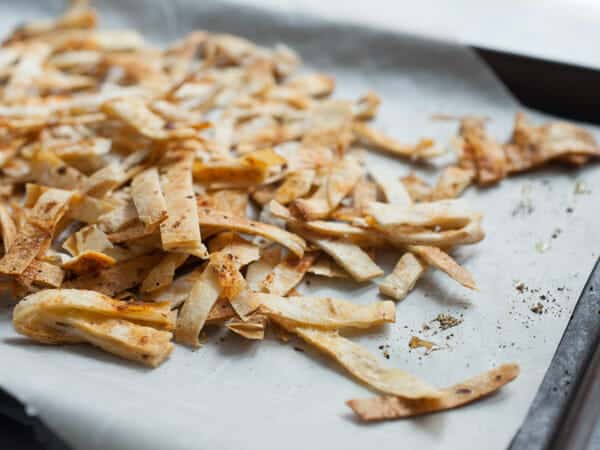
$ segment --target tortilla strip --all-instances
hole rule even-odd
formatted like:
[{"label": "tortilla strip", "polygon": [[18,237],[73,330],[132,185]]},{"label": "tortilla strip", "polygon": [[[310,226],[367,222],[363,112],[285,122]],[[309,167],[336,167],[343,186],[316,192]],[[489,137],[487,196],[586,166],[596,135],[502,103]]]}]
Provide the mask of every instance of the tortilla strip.
[{"label": "tortilla strip", "polygon": [[475,170],[475,177],[478,184],[483,186],[492,184],[500,180],[506,176],[507,166],[507,162],[503,148],[491,137],[486,133],[484,120],[477,118],[466,118],[461,120],[460,133],[463,140],[463,146],[459,155],[460,165],[463,169],[470,170]]},{"label": "tortilla strip", "polygon": [[504,364],[497,368],[488,371],[451,387],[440,390],[440,397],[435,400],[409,400],[391,396],[386,396],[349,400],[347,404],[361,420],[368,421],[383,420],[405,418],[457,408],[488,396],[513,380],[518,376],[520,370],[518,364]]},{"label": "tortilla strip", "polygon": [[307,95],[314,97],[322,97],[330,95],[335,88],[335,81],[330,75],[316,73],[301,76],[297,76],[291,79],[286,85],[295,90]]},{"label": "tortilla strip", "polygon": [[146,228],[152,230],[167,218],[167,206],[161,190],[157,168],[151,168],[135,176],[131,183],[131,194],[140,220],[145,224]]},{"label": "tortilla strip", "polygon": [[375,357],[363,347],[341,336],[337,332],[303,327],[286,327],[306,341],[334,359],[353,376],[370,387],[381,392],[411,399],[432,398],[438,398],[441,394],[438,390],[432,387],[408,373],[396,368],[388,369],[380,366]]},{"label": "tortilla strip", "polygon": [[150,229],[140,221],[136,221],[130,225],[116,232],[108,234],[108,238],[111,243],[124,243],[133,241],[138,240],[149,237],[154,235],[158,237],[158,234],[155,229]]},{"label": "tortilla strip", "polygon": [[0,230],[2,234],[2,240],[5,254],[10,248],[15,241],[17,237],[17,230],[15,224],[8,211],[5,205],[0,204]]},{"label": "tortilla strip", "polygon": [[303,169],[289,174],[284,181],[275,191],[273,199],[282,204],[285,205],[309,193],[316,175],[315,170],[309,169]]},{"label": "tortilla strip", "polygon": [[153,292],[145,293],[143,297],[145,301],[162,302],[169,302],[172,309],[176,308],[184,302],[188,296],[194,283],[202,276],[203,270],[203,266],[193,271],[174,279],[170,285],[162,289]]},{"label": "tortilla strip", "polygon": [[31,264],[26,268],[22,274],[17,277],[17,281],[28,288],[33,284],[44,287],[58,288],[62,284],[65,274],[61,268],[53,264],[39,260],[33,260]]},{"label": "tortilla strip", "polygon": [[128,176],[123,167],[119,164],[114,163],[106,166],[93,173],[82,184],[82,191],[87,195],[98,198],[102,198],[128,180]]},{"label": "tortilla strip", "polygon": [[161,255],[154,254],[140,256],[126,261],[120,262],[108,268],[95,273],[83,275],[64,283],[64,288],[87,289],[93,290],[107,295],[113,296],[142,282],[147,276],[148,272],[161,260]]},{"label": "tortilla strip", "polygon": [[353,205],[360,213],[367,207],[370,202],[376,201],[377,193],[377,188],[376,184],[369,180],[365,178],[367,177],[362,177],[355,186],[352,192]]},{"label": "tortilla strip", "polygon": [[99,271],[115,265],[117,261],[110,256],[100,252],[92,250],[85,250],[76,256],[68,261],[62,264],[62,268],[73,272],[77,274],[81,274]]},{"label": "tortilla strip", "polygon": [[469,223],[473,214],[463,200],[451,199],[453,200],[441,200],[434,202],[425,202],[403,207],[377,202],[372,202],[367,209],[367,213],[373,217],[379,226],[388,226],[407,225],[417,227],[429,227],[440,226],[446,228],[459,228],[464,226]]},{"label": "tortilla strip", "polygon": [[56,154],[41,150],[35,153],[30,162],[30,179],[40,185],[64,189],[78,189],[87,181],[87,177],[77,169],[65,164]]},{"label": "tortilla strip", "polygon": [[436,247],[426,246],[417,246],[413,245],[408,247],[409,251],[416,254],[423,259],[426,263],[443,271],[459,283],[470,289],[477,290],[477,286],[471,274],[446,253]]},{"label": "tortilla strip", "polygon": [[362,168],[356,159],[348,157],[341,161],[330,169],[318,190],[310,197],[306,199],[298,199],[293,202],[291,206],[304,220],[312,220],[327,217],[352,190],[360,178],[363,172]]},{"label": "tortilla strip", "polygon": [[175,340],[180,343],[194,347],[198,347],[201,345],[198,338],[212,308],[219,297],[221,289],[216,272],[209,263],[198,280],[194,282],[188,297],[185,301],[178,316],[175,334]]},{"label": "tortilla strip", "polygon": [[315,275],[322,276],[330,278],[348,278],[348,274],[342,269],[329,257],[325,255],[320,255],[318,258],[308,270],[307,272]]},{"label": "tortilla strip", "polygon": [[369,91],[365,95],[361,97],[354,103],[353,108],[353,118],[357,120],[369,120],[373,119],[376,115],[381,101],[378,95],[374,91]]},{"label": "tortilla strip", "polygon": [[301,282],[305,274],[316,259],[316,254],[305,254],[302,258],[298,258],[294,255],[290,255],[283,261],[273,268],[263,281],[262,286],[263,290],[272,294],[284,296]]},{"label": "tortilla strip", "polygon": [[261,314],[257,314],[253,314],[245,321],[235,318],[231,319],[226,325],[229,330],[247,339],[254,340],[260,340],[264,339],[264,334],[267,322],[267,317]]},{"label": "tortilla strip", "polygon": [[161,289],[170,285],[173,281],[175,270],[187,260],[188,255],[180,253],[169,253],[154,267],[150,271],[146,277],[142,282],[140,289],[141,292],[152,292]]},{"label": "tortilla strip", "polygon": [[408,191],[402,182],[396,179],[390,179],[390,177],[385,177],[373,171],[371,175],[379,187],[381,188],[388,203],[401,206],[410,206],[413,202]]},{"label": "tortilla strip", "polygon": [[394,298],[397,301],[404,299],[408,293],[412,290],[417,280],[426,271],[427,266],[410,252],[407,252],[401,257],[391,273],[386,276],[379,284],[379,290],[381,294]]},{"label": "tortilla strip", "polygon": [[24,48],[17,63],[14,68],[10,77],[3,90],[3,101],[9,103],[23,100],[27,97],[28,92],[38,79],[43,73],[43,65],[45,61],[49,56],[51,52],[51,47],[42,42],[33,42]]},{"label": "tortilla strip", "polygon": [[392,138],[387,136],[382,133],[375,130],[362,122],[353,122],[353,131],[357,139],[364,143],[370,147],[379,150],[395,155],[419,159],[424,159],[436,157],[443,153],[443,149],[436,147],[434,143],[431,139],[423,139],[418,143],[414,145],[408,145],[400,144]]},{"label": "tortilla strip", "polygon": [[310,242],[314,244],[334,259],[334,261],[350,274],[355,281],[363,282],[383,275],[383,270],[375,264],[371,258],[359,247],[352,243],[322,238],[309,237]]},{"label": "tortilla strip", "polygon": [[308,326],[323,329],[334,330],[342,328],[368,328],[388,322],[395,323],[395,306],[393,302],[389,301],[378,302],[367,305],[358,305],[347,301],[332,298],[304,297],[295,296],[291,297],[284,297],[279,295],[259,293],[251,294],[260,305],[260,311],[272,318],[281,321],[297,326]]},{"label": "tortilla strip", "polygon": [[201,226],[208,226],[212,227],[223,228],[229,231],[233,231],[260,236],[278,243],[287,248],[296,255],[301,258],[303,256],[306,245],[305,241],[297,235],[290,233],[275,226],[226,214],[206,208],[200,208],[198,212],[198,219]]},{"label": "tortilla strip", "polygon": [[220,325],[229,320],[230,319],[236,318],[236,312],[232,307],[227,299],[219,298],[215,303],[210,311],[205,323],[205,325]]},{"label": "tortilla strip", "polygon": [[215,273],[220,289],[220,295],[225,298],[230,299],[235,297],[245,288],[246,284],[245,280],[239,270],[240,266],[235,256],[231,253],[218,252],[211,254],[209,266]]},{"label": "tortilla strip", "polygon": [[192,254],[201,257],[207,257],[207,252],[201,240],[200,226],[198,220],[198,210],[194,193],[191,169],[194,158],[194,152],[184,149],[180,149],[171,153],[176,160],[167,169],[161,180],[164,196],[166,203],[168,215],[167,219],[160,224],[160,232],[163,249],[167,251],[179,251]]},{"label": "tortilla strip", "polygon": [[220,252],[234,257],[234,261],[238,268],[239,268],[258,260],[260,257],[260,248],[256,245],[252,243],[232,232],[222,232],[210,241],[209,246],[210,253]]},{"label": "tortilla strip", "polygon": [[464,190],[470,185],[473,179],[474,175],[472,170],[464,169],[454,166],[446,167],[439,176],[436,184],[431,191],[429,198],[430,201],[434,201],[455,198],[461,195]]},{"label": "tortilla strip", "polygon": [[218,210],[230,212],[232,214],[243,217],[247,217],[248,195],[244,190],[230,189],[224,189],[215,192],[210,195],[214,203],[214,208]]},{"label": "tortilla strip", "polygon": [[132,97],[126,98],[119,98],[111,100],[105,103],[102,108],[103,112],[110,116],[120,120],[130,126],[142,135],[151,139],[160,140],[166,139],[169,135],[165,130],[165,121],[159,116],[153,113],[146,105],[143,99]]},{"label": "tortilla strip", "polygon": [[133,202],[128,202],[118,207],[97,218],[99,227],[105,232],[110,233],[117,231],[129,225],[130,225],[138,219],[138,212]]},{"label": "tortilla strip", "polygon": [[112,202],[102,199],[100,199],[85,195],[81,195],[73,199],[73,200],[67,214],[68,217],[74,220],[90,224],[98,222],[101,218],[114,210],[115,206]]}]

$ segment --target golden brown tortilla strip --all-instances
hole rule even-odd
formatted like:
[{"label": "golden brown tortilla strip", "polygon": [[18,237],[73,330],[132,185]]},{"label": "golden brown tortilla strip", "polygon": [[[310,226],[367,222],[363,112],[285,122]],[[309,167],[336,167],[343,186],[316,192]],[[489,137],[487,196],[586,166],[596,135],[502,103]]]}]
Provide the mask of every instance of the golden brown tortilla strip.
[{"label": "golden brown tortilla strip", "polygon": [[472,170],[462,168],[454,166],[446,167],[439,176],[436,184],[432,189],[429,198],[430,201],[434,201],[446,199],[452,199],[460,196],[465,189],[470,185],[473,179],[474,175]]},{"label": "golden brown tortilla strip", "polygon": [[363,347],[341,336],[335,331],[329,331],[303,327],[286,327],[306,341],[334,359],[353,376],[370,387],[378,391],[410,399],[437,398],[441,395],[439,391],[406,372],[395,368],[390,369],[381,367],[374,356]]},{"label": "golden brown tortilla strip", "polygon": [[97,251],[91,250],[84,250],[78,254],[73,258],[62,264],[62,268],[78,274],[82,274],[99,271],[115,265],[117,261],[113,257]]},{"label": "golden brown tortilla strip", "polygon": [[405,206],[393,205],[377,202],[372,202],[367,209],[367,213],[372,216],[379,226],[389,227],[398,226],[431,227],[439,226],[445,229],[452,228],[460,228],[468,224],[471,219],[473,213],[468,207],[464,200],[453,199],[449,200],[441,200],[434,202],[423,202]]},{"label": "golden brown tortilla strip", "polygon": [[254,293],[253,297],[260,306],[260,311],[272,318],[281,321],[297,326],[306,326],[332,330],[344,328],[367,328],[380,325],[387,322],[395,322],[395,308],[394,303],[390,301],[378,302],[367,305],[358,305],[345,300],[330,298],[291,296],[287,297],[272,294]]},{"label": "golden brown tortilla strip", "polygon": [[416,282],[422,274],[426,271],[427,267],[421,260],[411,253],[407,252],[401,257],[391,273],[386,276],[379,284],[379,290],[381,294],[388,296],[398,301],[404,299],[408,293],[412,290]]},{"label": "golden brown tortilla strip", "polygon": [[146,278],[142,282],[140,289],[141,292],[153,292],[164,288],[170,285],[173,281],[176,269],[185,262],[188,257],[188,255],[181,253],[170,253],[165,255],[163,259],[154,267],[150,271]]},{"label": "golden brown tortilla strip", "polygon": [[440,390],[440,398],[433,400],[410,400],[392,396],[382,396],[369,398],[349,400],[347,404],[361,420],[368,421],[384,420],[406,418],[453,409],[474,402],[491,394],[515,379],[519,373],[519,366],[515,364],[505,364],[448,388]]},{"label": "golden brown tortilla strip", "polygon": [[309,169],[303,169],[289,174],[281,185],[275,190],[273,199],[281,204],[285,205],[309,193],[316,175],[315,170]]},{"label": "golden brown tortilla strip", "polygon": [[210,311],[205,323],[205,325],[221,325],[225,322],[236,317],[236,312],[232,307],[227,299],[218,299]]},{"label": "golden brown tortilla strip", "polygon": [[17,281],[23,285],[29,287],[34,284],[43,287],[57,288],[61,286],[65,276],[65,272],[59,267],[54,264],[39,260],[33,260],[31,264],[26,268],[22,274],[17,277]]},{"label": "golden brown tortilla strip", "polygon": [[305,274],[316,259],[316,254],[312,253],[307,253],[302,258],[298,258],[294,255],[290,255],[283,261],[273,268],[273,269],[265,278],[262,283],[262,288],[264,291],[272,294],[284,296],[301,282]]},{"label": "golden brown tortilla strip", "polygon": [[436,247],[426,246],[417,246],[413,245],[408,248],[410,252],[417,254],[421,258],[428,264],[441,270],[448,274],[452,278],[464,286],[470,289],[477,290],[477,286],[471,274],[446,253]]},{"label": "golden brown tortilla strip", "polygon": [[194,153],[184,148],[171,153],[175,161],[167,167],[166,172],[163,176],[161,182],[167,207],[168,216],[166,220],[160,224],[160,232],[163,249],[167,251],[182,251],[202,257],[207,255],[206,249],[201,240],[200,225],[198,221],[198,210],[194,193],[191,169],[194,158]]},{"label": "golden brown tortilla strip", "polygon": [[7,209],[5,205],[0,204],[0,230],[2,234],[2,240],[5,254],[10,248],[15,241],[17,236],[17,231],[16,226]]},{"label": "golden brown tortilla strip", "polygon": [[353,131],[357,139],[372,148],[380,150],[395,155],[413,158],[414,159],[425,159],[438,156],[444,152],[443,149],[436,147],[434,143],[431,139],[423,139],[415,145],[407,145],[401,144],[390,137],[379,132],[362,122],[353,122]]},{"label": "golden brown tortilla strip", "polygon": [[167,218],[167,206],[161,190],[157,168],[152,168],[144,171],[135,176],[131,183],[131,195],[140,220],[148,229],[152,230]]}]

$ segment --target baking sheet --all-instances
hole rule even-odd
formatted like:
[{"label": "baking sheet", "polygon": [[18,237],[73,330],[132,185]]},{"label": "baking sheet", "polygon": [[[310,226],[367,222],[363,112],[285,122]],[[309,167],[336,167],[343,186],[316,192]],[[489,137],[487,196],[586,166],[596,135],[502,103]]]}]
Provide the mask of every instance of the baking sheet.
[{"label": "baking sheet", "polygon": [[[326,359],[300,342],[284,344],[274,339],[254,344],[233,336],[210,332],[205,346],[195,352],[179,346],[169,361],[156,370],[141,368],[85,346],[43,348],[17,336],[10,325],[10,308],[0,309],[0,384],[26,404],[76,449],[140,448],[157,449],[343,448],[396,448],[400,443],[408,448],[459,449],[505,448],[519,426],[548,365],[585,280],[598,254],[600,239],[592,194],[600,189],[599,167],[590,167],[578,172],[554,169],[506,180],[498,187],[485,190],[470,189],[465,196],[483,213],[487,238],[478,245],[460,250],[458,257],[475,276],[481,292],[470,293],[438,273],[430,273],[398,308],[397,322],[378,332],[355,338],[380,355],[379,345],[389,344],[389,365],[401,367],[443,387],[501,363],[515,361],[521,364],[522,376],[497,395],[464,409],[414,420],[362,425],[354,420],[344,400],[371,395]],[[454,45],[298,17],[289,18],[242,6],[212,2],[174,1],[97,1],[105,24],[139,28],[155,42],[173,39],[197,27],[239,33],[264,44],[285,43],[297,49],[309,65],[334,74],[338,82],[337,96],[353,98],[373,88],[384,100],[376,125],[410,143],[425,135],[446,143],[455,133],[457,124],[431,121],[431,114],[477,114],[491,117],[490,130],[499,137],[508,137],[518,105],[471,51]],[[302,290],[351,298],[362,303],[378,298],[376,286],[312,279]],[[23,0],[17,16],[11,3],[0,4],[0,23],[7,29],[18,21],[56,12],[61,5]],[[422,324],[445,312],[464,316],[463,324],[432,336],[435,329],[419,334]],[[370,153],[370,165],[391,176],[402,176],[415,168],[398,160]],[[408,340],[414,334],[441,344],[443,349],[425,356],[421,350],[408,351]],[[529,309],[540,300],[548,313],[537,316]],[[530,289],[521,294],[513,287],[520,280]],[[419,166],[421,175],[436,176],[432,169]],[[591,192],[575,194],[576,181],[581,190]]]}]

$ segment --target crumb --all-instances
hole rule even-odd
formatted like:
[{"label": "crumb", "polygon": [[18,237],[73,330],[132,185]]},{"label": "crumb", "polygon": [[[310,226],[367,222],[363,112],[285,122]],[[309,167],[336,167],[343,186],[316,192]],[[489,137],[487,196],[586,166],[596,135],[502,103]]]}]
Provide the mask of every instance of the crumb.
[{"label": "crumb", "polygon": [[463,321],[463,319],[459,319],[449,314],[440,314],[432,321],[438,322],[441,329],[444,330],[460,325]]},{"label": "crumb", "polygon": [[539,315],[543,313],[544,309],[544,307],[542,303],[538,302],[529,309],[534,313]]},{"label": "crumb", "polygon": [[523,293],[526,289],[527,291],[527,286],[521,281],[520,281],[516,283],[515,288],[518,292]]}]

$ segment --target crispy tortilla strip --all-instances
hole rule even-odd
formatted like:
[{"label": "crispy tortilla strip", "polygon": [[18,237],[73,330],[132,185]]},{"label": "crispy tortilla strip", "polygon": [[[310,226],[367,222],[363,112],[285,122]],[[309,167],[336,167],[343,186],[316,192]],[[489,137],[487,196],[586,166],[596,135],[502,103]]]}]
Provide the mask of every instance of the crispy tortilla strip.
[{"label": "crispy tortilla strip", "polygon": [[182,304],[189,295],[194,283],[202,277],[203,268],[199,268],[177,278],[168,286],[160,290],[147,293],[143,297],[145,301],[162,302],[166,302],[170,303],[172,309],[176,308]]},{"label": "crispy tortilla strip", "polygon": [[249,241],[232,232],[222,232],[210,241],[209,248],[210,252],[213,253],[217,252],[231,255],[235,264],[240,268],[260,259],[260,248],[256,245]]},{"label": "crispy tortilla strip", "polygon": [[73,194],[72,192],[51,188],[47,188],[38,198],[26,222],[18,232],[16,239],[7,252],[0,260],[0,273],[16,275],[22,274],[37,255],[48,247],[52,238],[55,227],[66,211]]},{"label": "crispy tortilla strip", "polygon": [[305,220],[312,220],[327,217],[352,190],[361,177],[363,170],[359,163],[356,159],[348,157],[341,161],[329,170],[318,190],[310,197],[306,199],[297,199],[292,204],[293,209]]},{"label": "crispy tortilla strip", "polygon": [[507,161],[502,146],[485,132],[485,121],[478,118],[466,118],[461,120],[460,131],[460,135],[463,141],[463,145],[459,153],[460,165],[463,169],[475,171],[475,177],[478,184],[483,186],[495,183],[506,176],[507,168]]},{"label": "crispy tortilla strip", "polygon": [[452,199],[460,196],[465,189],[470,185],[473,179],[474,175],[472,170],[462,168],[454,166],[450,166],[443,170],[438,179],[436,184],[431,191],[429,200],[434,201],[448,199]]},{"label": "crispy tortilla strip", "polygon": [[395,323],[395,305],[392,301],[377,302],[366,305],[359,305],[343,300],[331,298],[307,297],[285,297],[273,294],[256,293],[252,295],[260,305],[260,311],[279,322],[284,321],[295,326],[307,326],[333,330],[344,328],[368,328],[388,322]]},{"label": "crispy tortilla strip", "polygon": [[[379,247],[386,245],[384,236],[376,230],[361,228],[342,222],[320,221],[318,220],[306,222],[300,225],[298,229],[327,238],[336,238],[362,246]],[[291,229],[297,230],[298,224],[296,223],[290,223]],[[301,235],[304,231],[299,231]]]},{"label": "crispy tortilla strip", "polygon": [[62,247],[69,252],[72,256],[76,256],[86,251],[90,251],[103,252],[107,249],[113,248],[112,244],[109,240],[106,234],[95,225],[89,225],[70,235],[64,242]]},{"label": "crispy tortilla strip", "polygon": [[78,189],[84,185],[87,181],[87,177],[82,173],[76,169],[64,163],[56,154],[41,150],[35,153],[31,159],[30,164],[30,179],[40,185],[64,189]]},{"label": "crispy tortilla strip", "polygon": [[[396,179],[375,172],[371,172],[371,175],[383,193],[387,202],[387,203],[402,206],[408,206],[413,203],[412,199],[408,191],[402,182]],[[367,209],[368,205],[366,205]]]},{"label": "crispy tortilla strip", "polygon": [[517,113],[515,120],[515,125],[511,142],[504,148],[507,158],[509,172],[519,172],[531,169],[554,159],[569,157],[600,156],[600,149],[591,133],[577,126],[564,122],[552,122],[536,127],[529,120],[523,113]]},{"label": "crispy tortilla strip", "polygon": [[335,88],[335,81],[331,76],[324,74],[315,73],[302,76],[297,76],[290,80],[286,85],[304,94],[314,97],[322,97],[330,95]]},{"label": "crispy tortilla strip", "polygon": [[285,247],[299,257],[303,256],[306,245],[305,241],[297,235],[288,232],[272,225],[226,214],[206,208],[199,208],[198,215],[198,219],[201,226],[207,226],[225,229],[229,231],[234,231],[253,235],[257,235],[276,242]]},{"label": "crispy tortilla strip", "polygon": [[253,291],[248,287],[248,283],[247,281],[245,288],[242,290],[235,296],[229,299],[229,302],[232,308],[242,321],[248,320],[249,316],[257,310],[260,305],[260,298],[253,295]]},{"label": "crispy tortilla strip", "polygon": [[289,203],[309,193],[316,175],[315,170],[309,169],[304,169],[289,174],[284,181],[275,191],[273,199],[284,205]]},{"label": "crispy tortilla strip", "polygon": [[167,206],[161,190],[157,168],[152,168],[140,173],[133,178],[131,185],[131,195],[140,220],[148,229],[152,230],[167,218]]},{"label": "crispy tortilla strip", "polygon": [[64,283],[64,288],[85,289],[90,289],[110,296],[114,296],[123,291],[131,288],[142,282],[147,276],[149,272],[161,259],[161,255],[155,254],[140,256],[126,261],[120,262],[106,269],[100,271],[96,273],[86,274]]},{"label": "crispy tortilla strip", "polygon": [[19,59],[13,70],[11,75],[3,90],[3,98],[4,102],[16,102],[26,99],[31,88],[35,86],[36,81],[42,76],[44,63],[51,53],[51,47],[42,42],[34,42],[25,47],[19,58]]},{"label": "crispy tortilla strip", "polygon": [[355,186],[352,192],[352,196],[353,204],[354,208],[360,213],[367,207],[370,202],[376,201],[377,197],[377,187],[375,183],[371,181],[369,181],[366,177],[362,177]]},{"label": "crispy tortilla strip", "polygon": [[116,232],[108,234],[108,238],[111,243],[124,243],[138,240],[154,236],[158,237],[158,233],[154,230],[150,229],[140,221],[136,221],[127,227]]},{"label": "crispy tortilla strip", "polygon": [[442,247],[452,247],[458,245],[463,245],[476,243],[481,241],[485,236],[481,223],[482,215],[476,214],[471,217],[471,221],[464,227],[456,230],[446,230],[437,232],[424,229],[416,229],[413,227],[406,228],[401,226],[385,228],[381,230],[389,243],[396,247],[402,248],[409,244],[420,245],[432,245]]},{"label": "crispy tortilla strip", "polygon": [[370,91],[360,98],[354,103],[353,108],[353,118],[357,120],[369,120],[373,119],[376,115],[381,101],[379,97],[375,92]]},{"label": "crispy tortilla strip", "polygon": [[154,267],[150,271],[147,277],[143,281],[140,287],[140,292],[152,292],[169,286],[173,281],[175,270],[185,262],[188,257],[188,255],[181,253],[169,253]]},{"label": "crispy tortilla strip", "polygon": [[17,231],[16,226],[8,211],[6,206],[0,203],[0,230],[2,234],[2,240],[5,254],[10,248],[15,241],[17,237]]},{"label": "crispy tortilla strip", "polygon": [[115,265],[117,261],[113,257],[97,251],[91,250],[85,250],[73,258],[62,264],[62,268],[73,272],[77,274],[82,274],[99,271]]},{"label": "crispy tortilla strip", "polygon": [[378,225],[386,227],[395,226],[430,227],[440,226],[445,229],[463,227],[469,223],[473,214],[464,200],[456,199],[449,200],[441,200],[434,202],[426,202],[405,206],[393,205],[377,202],[372,202],[367,209],[367,213],[374,218]]},{"label": "crispy tortilla strip", "polygon": [[262,283],[263,290],[272,294],[284,296],[300,283],[308,270],[316,259],[316,254],[315,253],[305,254],[302,258],[298,258],[294,255],[290,255],[283,261],[276,266],[266,277]]},{"label": "crispy tortilla strip", "polygon": [[137,210],[133,202],[126,202],[126,203],[113,209],[97,218],[98,222],[98,225],[102,231],[109,233],[115,232],[134,223],[138,218]]},{"label": "crispy tortilla strip", "polygon": [[318,258],[308,270],[308,273],[329,278],[348,278],[348,274],[342,269],[329,257],[325,255],[320,255]]},{"label": "crispy tortilla strip", "polygon": [[267,317],[264,315],[255,313],[248,317],[249,318],[245,321],[235,318],[231,319],[226,325],[229,330],[250,340],[260,340],[264,339],[264,334],[267,322]]},{"label": "crispy tortilla strip", "polygon": [[199,335],[207,319],[209,314],[220,294],[221,288],[217,275],[209,263],[199,279],[193,283],[191,290],[188,297],[185,301],[178,316],[175,334],[175,340],[180,343],[195,347],[200,347]]},{"label": "crispy tortilla strip", "polygon": [[165,129],[165,121],[159,116],[153,113],[142,99],[133,97],[119,98],[108,101],[102,106],[102,111],[108,115],[122,121],[134,129],[142,135],[151,139],[160,140],[166,139],[169,135]]},{"label": "crispy tortilla strip", "polygon": [[206,320],[205,325],[221,325],[230,319],[236,318],[236,312],[232,307],[227,299],[221,298],[214,304]]},{"label": "crispy tortilla strip", "polygon": [[236,256],[230,253],[222,252],[217,252],[210,255],[209,267],[213,270],[217,278],[217,281],[220,287],[220,295],[228,300],[237,296],[245,288],[246,284],[245,280],[239,270],[240,266]]},{"label": "crispy tortilla strip", "polygon": [[477,286],[471,274],[466,269],[461,266],[451,257],[446,253],[436,247],[426,246],[417,246],[413,245],[408,248],[409,251],[416,254],[423,259],[426,263],[443,271],[459,283],[470,289],[477,290]]},{"label": "crispy tortilla strip", "polygon": [[60,287],[63,281],[65,274],[61,268],[53,264],[39,260],[33,260],[31,264],[27,267],[23,273],[17,277],[17,281],[23,285],[29,287],[34,284],[38,286],[56,288]]},{"label": "crispy tortilla strip", "polygon": [[411,253],[407,252],[400,258],[393,271],[383,279],[379,285],[379,290],[382,294],[390,297],[398,301],[404,299],[408,293],[412,290],[417,280],[426,270],[427,266],[421,260]]},{"label": "crispy tortilla strip", "polygon": [[408,145],[400,144],[392,138],[379,132],[362,122],[353,122],[353,130],[355,137],[369,147],[380,150],[395,155],[419,159],[426,159],[438,156],[445,151],[441,148],[436,147],[434,142],[430,139],[423,139],[415,145]]},{"label": "crispy tortilla strip", "polygon": [[194,193],[191,169],[194,158],[194,152],[184,149],[180,149],[172,153],[175,160],[166,170],[161,181],[168,212],[168,218],[160,224],[160,232],[163,249],[167,251],[177,251],[186,252],[203,258],[208,254],[201,240],[200,226],[198,220],[198,210]]},{"label": "crispy tortilla strip", "polygon": [[261,258],[248,266],[246,273],[247,288],[254,292],[262,292],[263,283],[268,274],[276,267],[280,260],[281,256],[280,248],[273,246],[264,250]]},{"label": "crispy tortilla strip", "polygon": [[87,195],[98,198],[102,198],[127,181],[128,177],[123,166],[119,164],[115,163],[104,167],[95,172],[82,183],[82,191]]},{"label": "crispy tortilla strip", "polygon": [[333,258],[335,262],[351,275],[354,280],[359,282],[363,282],[383,275],[383,270],[375,264],[368,254],[363,251],[360,247],[354,244],[337,240],[310,237],[309,241]]},{"label": "crispy tortilla strip", "polygon": [[474,377],[451,387],[440,390],[441,396],[435,400],[409,400],[391,396],[386,396],[349,400],[347,404],[359,418],[365,421],[386,420],[412,417],[457,408],[488,396],[513,380],[518,376],[520,370],[518,364],[504,364],[499,367]]},{"label": "crispy tortilla strip", "polygon": [[320,330],[312,328],[300,327],[286,327],[306,341],[334,359],[353,376],[370,387],[380,392],[412,399],[437,398],[442,394],[436,389],[406,372],[396,368],[388,369],[380,366],[375,357],[363,347],[341,336],[335,331]]},{"label": "crispy tortilla strip", "polygon": [[[248,199],[248,194],[244,190],[232,189],[224,189],[211,193],[210,197],[211,197],[213,205],[216,210],[225,211],[241,217],[247,217]],[[199,207],[203,207],[198,201]]]},{"label": "crispy tortilla strip", "polygon": [[85,223],[91,224],[96,223],[99,219],[115,209],[113,202],[84,195],[77,196],[79,197],[74,198],[66,215],[71,219]]}]

